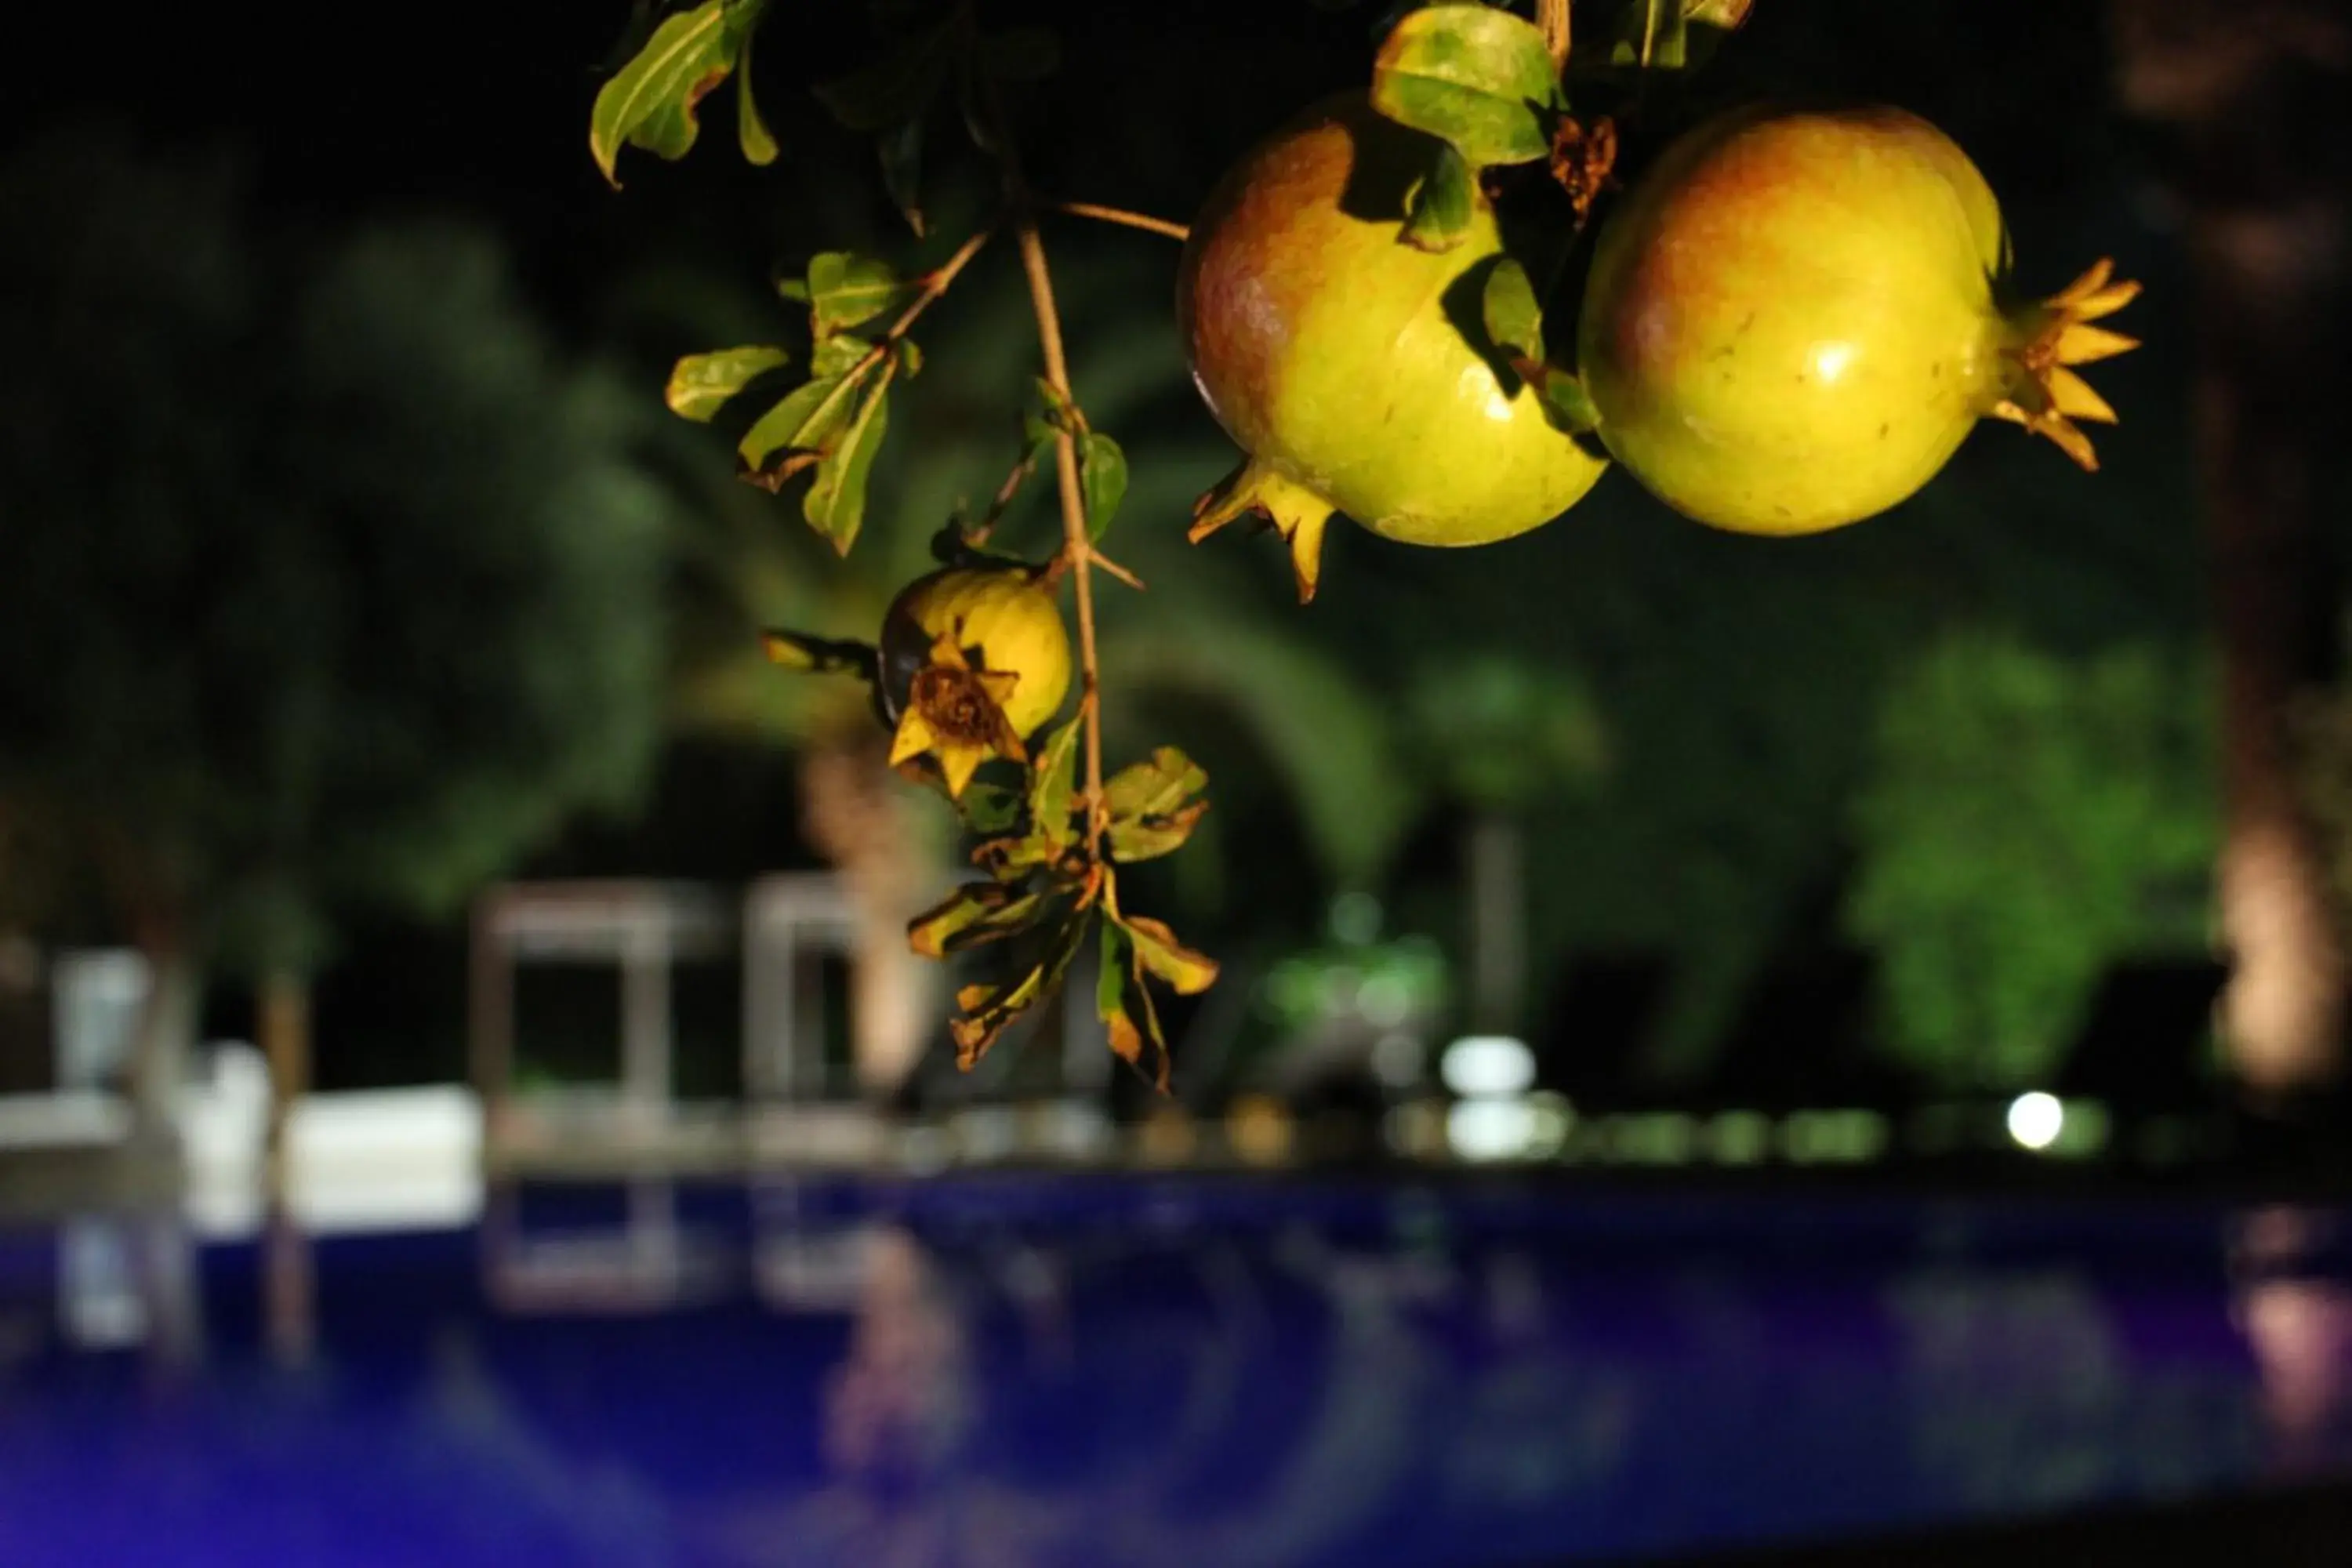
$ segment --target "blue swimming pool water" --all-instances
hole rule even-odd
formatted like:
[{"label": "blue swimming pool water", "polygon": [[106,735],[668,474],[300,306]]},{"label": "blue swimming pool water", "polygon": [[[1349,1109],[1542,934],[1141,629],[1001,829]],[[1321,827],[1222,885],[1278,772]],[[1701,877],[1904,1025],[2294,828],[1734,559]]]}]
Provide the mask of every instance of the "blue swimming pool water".
[{"label": "blue swimming pool water", "polygon": [[1619,1558],[2189,1495],[2352,1468],[2352,1226],[2328,1212],[1876,1199],[1570,1194],[1537,1189],[992,1174],[913,1184],[509,1193],[478,1230],[318,1240],[315,1342],[308,1356],[269,1353],[259,1245],[199,1247],[186,1312],[156,1301],[137,1343],[77,1344],[64,1246],[56,1232],[0,1238],[0,1563],[14,1568],[286,1564],[317,1568],[760,1568],[782,1564],[1410,1568]]}]

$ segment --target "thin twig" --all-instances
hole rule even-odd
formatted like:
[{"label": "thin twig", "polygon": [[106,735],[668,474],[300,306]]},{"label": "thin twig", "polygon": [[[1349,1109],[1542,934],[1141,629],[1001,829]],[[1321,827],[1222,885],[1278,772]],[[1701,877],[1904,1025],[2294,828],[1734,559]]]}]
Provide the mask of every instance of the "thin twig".
[{"label": "thin twig", "polygon": [[1547,49],[1557,71],[1564,68],[1571,51],[1572,30],[1570,0],[1538,0],[1538,24],[1543,34]]},{"label": "thin twig", "polygon": [[[982,228],[968,238],[941,266],[928,275],[919,292],[892,322],[884,334],[849,370],[842,374],[812,416],[812,420],[824,416],[837,401],[862,385],[863,378],[887,357],[930,305],[946,293],[957,277],[993,235],[993,228]],[[818,453],[803,453],[790,460],[775,476],[778,482],[817,460]]]},{"label": "thin twig", "polygon": [[[1055,450],[1065,540],[1062,553],[1068,563],[1077,608],[1082,710],[1086,745],[1087,857],[1100,866],[1106,818],[1095,617],[1090,573],[1092,559],[1073,420],[1057,426]],[[1075,409],[1055,291],[1036,219],[1038,204],[1026,183],[999,91],[992,79],[984,87],[1006,195],[1033,308],[1045,382]]]},{"label": "thin twig", "polygon": [[1087,218],[1160,235],[1181,242],[1189,239],[1189,228],[1185,225],[1116,207],[1097,204],[1066,201],[1048,204],[1052,209],[1071,216]]},{"label": "thin twig", "polygon": [[1140,591],[1145,590],[1145,584],[1136,574],[1098,552],[1089,548],[1088,553],[1093,564],[1131,588]]},{"label": "thin twig", "polygon": [[903,336],[926,310],[947,291],[958,276],[991,238],[994,231],[992,226],[980,229],[964,241],[947,260],[927,276],[922,289],[894,321],[886,334],[885,342],[895,342]]}]

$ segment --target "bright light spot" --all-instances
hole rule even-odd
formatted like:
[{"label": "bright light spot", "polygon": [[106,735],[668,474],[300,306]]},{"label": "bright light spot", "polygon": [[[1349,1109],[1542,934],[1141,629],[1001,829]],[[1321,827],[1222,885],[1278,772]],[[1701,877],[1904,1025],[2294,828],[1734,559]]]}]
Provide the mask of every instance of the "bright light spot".
[{"label": "bright light spot", "polygon": [[2039,1090],[2021,1095],[2011,1102],[2007,1114],[2007,1128],[2013,1140],[2021,1146],[2030,1150],[2045,1150],[2056,1141],[2063,1126],[2064,1111],[2062,1103],[2053,1095]]},{"label": "bright light spot", "polygon": [[1537,1108],[1517,1100],[1465,1100],[1449,1108],[1446,1123],[1446,1140],[1457,1158],[1468,1161],[1502,1160],[1528,1153],[1538,1134],[1539,1117]]},{"label": "bright light spot", "polygon": [[1523,1093],[1535,1080],[1535,1060],[1525,1042],[1507,1036],[1465,1036],[1445,1047],[1439,1072],[1445,1087],[1464,1097],[1507,1096]]},{"label": "bright light spot", "polygon": [[1853,343],[1843,342],[1828,342],[1815,345],[1811,358],[1814,374],[1822,384],[1832,384],[1840,379],[1853,360],[1854,351]]},{"label": "bright light spot", "polygon": [[1483,396],[1485,409],[1489,418],[1500,423],[1507,423],[1513,416],[1513,401],[1484,360],[1474,356],[1462,371],[1458,384],[1464,405]]}]

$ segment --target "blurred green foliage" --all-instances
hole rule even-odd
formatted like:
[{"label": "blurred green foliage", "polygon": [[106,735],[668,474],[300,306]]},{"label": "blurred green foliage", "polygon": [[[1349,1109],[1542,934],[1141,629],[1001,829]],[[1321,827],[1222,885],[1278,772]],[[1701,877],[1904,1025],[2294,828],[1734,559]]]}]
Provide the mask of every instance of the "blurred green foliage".
[{"label": "blurred green foliage", "polygon": [[1853,801],[1857,864],[1843,909],[1847,929],[1877,952],[1885,1040],[1944,1088],[2007,1090],[2050,1083],[2106,967],[2120,957],[2197,953],[2206,943],[2205,885],[2217,847],[2210,679],[2204,660],[2154,643],[2134,643],[2080,657],[2057,656],[1997,626],[1964,626],[1948,633],[1916,657],[1894,682],[1879,714],[1870,768]]},{"label": "blurred green foliage", "polygon": [[22,151],[0,177],[0,794],[32,800],[82,834],[133,920],[166,918],[234,963],[307,968],[321,957],[345,900],[447,910],[582,808],[629,805],[657,734],[663,501],[631,454],[646,416],[628,388],[562,355],[520,303],[499,246],[478,230],[428,223],[302,237],[263,231],[247,214],[233,168],[151,158],[105,129],[80,125]]}]

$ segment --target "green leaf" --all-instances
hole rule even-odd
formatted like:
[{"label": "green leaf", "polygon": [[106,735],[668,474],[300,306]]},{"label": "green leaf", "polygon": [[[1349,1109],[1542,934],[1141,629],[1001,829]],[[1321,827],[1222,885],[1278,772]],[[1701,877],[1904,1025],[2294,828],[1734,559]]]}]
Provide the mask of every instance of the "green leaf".
[{"label": "green leaf", "polygon": [[758,477],[772,489],[806,462],[776,472],[772,460],[778,456],[821,454],[830,450],[854,407],[852,377],[838,374],[815,378],[784,397],[748,430],[738,446],[740,464],[748,477]]},{"label": "green leaf", "polygon": [[[1141,1071],[1148,1044],[1156,1058],[1155,1085],[1164,1093],[1169,1084],[1169,1058],[1154,1006],[1139,973],[1130,977],[1130,942],[1116,922],[1106,919],[1101,924],[1096,1005],[1098,1018],[1105,1024],[1109,1049]],[[1139,1028],[1125,1005],[1130,978],[1146,1025]]]},{"label": "green leaf", "polygon": [[1123,769],[1104,785],[1109,820],[1108,837],[1113,860],[1131,864],[1166,855],[1184,844],[1210,803],[1201,795],[1208,782],[1205,772],[1175,747],[1160,747],[1149,761]]},{"label": "green leaf", "polygon": [[920,349],[911,339],[901,338],[893,344],[893,355],[898,374],[910,379],[919,374],[924,363]]},{"label": "green leaf", "polygon": [[1074,717],[1055,732],[1034,762],[1030,786],[1032,831],[1061,847],[1075,842],[1077,836],[1071,823],[1076,758],[1082,719]]},{"label": "green leaf", "polygon": [[940,903],[913,919],[908,925],[909,946],[918,955],[936,959],[1018,934],[1029,925],[1044,900],[1041,893],[1024,892],[998,881],[966,883]]},{"label": "green leaf", "polygon": [[919,239],[927,234],[927,219],[920,202],[920,174],[924,125],[922,118],[917,117],[880,132],[876,140],[885,190]]},{"label": "green leaf", "polygon": [[881,58],[845,77],[814,86],[813,93],[839,123],[854,132],[879,133],[920,117],[940,87],[955,57],[955,28],[951,21],[915,33]]},{"label": "green leaf", "polygon": [[1473,166],[1521,163],[1546,156],[1549,151],[1549,117],[1558,101],[1557,77],[1539,28],[1524,19],[1483,5],[1454,4],[1425,6],[1401,18],[1376,56],[1371,93],[1372,107],[1394,121],[1445,140]]},{"label": "green leaf", "polygon": [[1162,857],[1182,847],[1209,806],[1207,800],[1200,800],[1181,811],[1165,816],[1111,824],[1106,834],[1111,858],[1119,864],[1132,864]]},{"label": "green leaf", "polygon": [[972,832],[987,835],[1005,834],[1017,826],[1024,800],[1020,793],[1000,785],[975,782],[967,786],[958,808],[965,826]]},{"label": "green leaf", "polygon": [[957,1046],[959,1066],[967,1070],[1023,1013],[1045,999],[1062,980],[1087,928],[1085,914],[1073,910],[1046,937],[1042,956],[1029,965],[1019,980],[1007,984],[976,984],[961,988],[955,998],[960,1016],[950,1020],[950,1033]]},{"label": "green leaf", "polygon": [[1101,921],[1099,936],[1099,962],[1097,984],[1097,1016],[1106,1023],[1123,1013],[1122,1002],[1127,976],[1128,941],[1118,923],[1108,919]]},{"label": "green leaf", "polygon": [[1121,770],[1104,784],[1106,805],[1114,821],[1163,816],[1180,809],[1205,788],[1209,778],[1204,771],[1176,746],[1157,747],[1150,759]]},{"label": "green leaf", "polygon": [[788,363],[787,351],[774,346],[749,346],[684,356],[676,364],[665,390],[665,402],[672,412],[690,420],[706,422],[757,376]]},{"label": "green leaf", "polygon": [[779,145],[757,106],[751,74],[751,37],[747,33],[742,41],[740,58],[737,65],[738,123],[739,141],[747,161],[758,167],[772,163],[780,154]]},{"label": "green leaf", "polygon": [[807,284],[814,337],[825,338],[903,306],[920,291],[921,284],[903,279],[887,261],[846,252],[824,252],[813,258],[808,267]]},{"label": "green leaf", "polygon": [[761,5],[707,0],[703,4],[666,19],[634,58],[602,86],[592,108],[590,136],[591,154],[611,186],[619,189],[615,162],[622,145],[636,145],[672,162],[684,156],[693,147],[698,130],[696,110],[701,98],[725,79],[734,67]]},{"label": "green leaf", "polygon": [[1034,82],[1051,75],[1061,64],[1062,51],[1060,38],[1052,28],[1041,26],[1023,26],[987,37],[982,42],[982,68],[999,81],[1016,84]]},{"label": "green leaf", "polygon": [[1207,989],[1215,981],[1220,968],[1214,961],[1182,945],[1164,923],[1145,917],[1127,916],[1121,921],[1133,943],[1139,965],[1164,982],[1180,994],[1194,994]]},{"label": "green leaf", "polygon": [[835,333],[816,343],[812,354],[812,371],[820,376],[848,374],[865,362],[875,347],[871,342],[846,333]]},{"label": "green leaf", "polygon": [[1590,435],[1599,428],[1600,417],[1581,380],[1573,374],[1548,364],[1524,360],[1517,362],[1517,368],[1536,395],[1549,422],[1565,432],[1576,435]]},{"label": "green leaf", "polygon": [[870,470],[887,427],[888,371],[875,379],[835,447],[816,465],[815,478],[803,502],[803,515],[845,556],[853,545],[863,522]]},{"label": "green leaf", "polygon": [[1408,191],[1406,221],[1401,237],[1403,242],[1426,252],[1443,252],[1454,248],[1467,234],[1474,217],[1476,195],[1474,173],[1459,153],[1449,144],[1436,149],[1430,173]]},{"label": "green leaf", "polygon": [[1085,500],[1089,539],[1097,542],[1104,536],[1126,493],[1129,477],[1127,462],[1120,446],[1109,436],[1089,431],[1079,443],[1081,481]]},{"label": "green leaf", "polygon": [[1687,63],[1687,26],[1689,0],[1637,0],[1626,12],[1620,35],[1609,54],[1612,65],[1644,69],[1680,69]]},{"label": "green leaf", "polygon": [[1482,310],[1486,334],[1496,345],[1518,359],[1540,361],[1544,358],[1542,311],[1524,267],[1513,258],[1504,257],[1491,268],[1483,292]]}]

